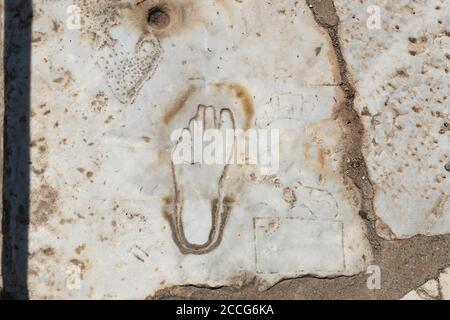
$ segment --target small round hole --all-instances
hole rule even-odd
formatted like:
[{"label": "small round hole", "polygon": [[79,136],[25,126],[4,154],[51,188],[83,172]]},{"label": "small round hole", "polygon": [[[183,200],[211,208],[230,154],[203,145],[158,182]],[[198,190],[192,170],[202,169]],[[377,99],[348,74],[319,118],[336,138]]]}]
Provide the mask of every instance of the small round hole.
[{"label": "small round hole", "polygon": [[151,27],[158,29],[163,29],[169,26],[170,22],[170,15],[163,8],[159,7],[154,7],[149,10],[148,17],[148,22]]},{"label": "small round hole", "polygon": [[444,166],[445,170],[450,172],[450,162],[449,162]]}]

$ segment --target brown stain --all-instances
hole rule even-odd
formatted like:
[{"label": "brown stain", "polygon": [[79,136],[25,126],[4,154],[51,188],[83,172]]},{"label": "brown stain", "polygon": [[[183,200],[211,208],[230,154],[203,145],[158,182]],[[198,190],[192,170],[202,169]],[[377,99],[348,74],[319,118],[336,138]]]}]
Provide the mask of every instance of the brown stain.
[{"label": "brown stain", "polygon": [[288,187],[287,187],[283,189],[283,199],[284,201],[292,206],[294,206],[297,201],[297,197],[295,191],[292,189]]},{"label": "brown stain", "polygon": [[84,275],[87,269],[87,263],[78,259],[72,259],[71,258],[70,263],[76,266],[80,269],[81,274],[80,275],[82,280],[84,279]]},{"label": "brown stain", "polygon": [[254,102],[253,98],[247,89],[247,88],[240,84],[231,82],[232,83],[218,83],[214,85],[216,88],[221,89],[225,88],[232,91],[237,99],[239,100],[243,109],[245,116],[245,122],[244,129],[247,130],[251,128],[253,119],[255,114],[255,109]]},{"label": "brown stain", "polygon": [[49,38],[48,37],[47,33],[43,32],[35,31],[32,36],[31,41],[34,47],[35,46],[40,45],[45,41]]},{"label": "brown stain", "polygon": [[307,135],[307,140],[303,143],[305,158],[305,165],[318,174],[320,180],[324,178],[330,178],[337,179],[342,173],[336,169],[343,161],[336,156],[341,153],[340,148],[337,146],[341,144],[343,133],[340,126],[337,125],[334,119],[328,118],[311,125],[307,127],[306,131]]},{"label": "brown stain", "polygon": [[64,24],[60,21],[56,20],[52,20],[52,30],[57,33],[62,30],[64,29]]},{"label": "brown stain", "polygon": [[75,82],[75,78],[72,72],[68,70],[64,70],[60,76],[54,79],[53,78],[53,83],[63,88],[63,89],[67,89]]},{"label": "brown stain", "polygon": [[98,91],[95,96],[95,97],[92,98],[91,102],[91,106],[95,113],[96,112],[100,112],[98,113],[105,111],[108,107],[109,103],[109,99],[107,95],[102,91]]},{"label": "brown stain", "polygon": [[48,165],[48,151],[49,147],[47,142],[45,138],[41,137],[42,138],[36,139],[31,141],[30,146],[32,149],[36,149],[36,151],[33,150],[32,162],[31,169],[34,174],[38,176],[46,172]]},{"label": "brown stain", "polygon": [[147,136],[143,136],[141,137],[144,142],[147,143],[151,143],[152,140],[153,139]]},{"label": "brown stain", "polygon": [[79,246],[75,249],[75,251],[79,256],[86,248],[86,244],[83,244]]},{"label": "brown stain", "polygon": [[317,47],[315,50],[315,54],[317,57],[320,53],[322,49],[322,47]]},{"label": "brown stain", "polygon": [[267,226],[266,233],[273,232],[274,232],[278,230],[280,226],[280,218],[271,218]]},{"label": "brown stain", "polygon": [[375,227],[378,233],[387,239],[390,240],[396,239],[397,237],[393,232],[391,229],[381,218],[377,217],[376,221],[375,222]]},{"label": "brown stain", "polygon": [[186,104],[186,103],[198,89],[196,85],[190,85],[176,100],[169,109],[169,111],[165,114],[163,118],[163,122],[165,125],[169,125],[170,123],[175,117],[183,108]]},{"label": "brown stain", "polygon": [[43,247],[42,252],[44,255],[49,257],[54,255],[55,253],[55,252],[54,248],[50,247],[46,247],[48,248],[44,248]]},{"label": "brown stain", "polygon": [[171,204],[173,202],[173,198],[170,196],[166,196],[162,198],[162,200],[163,206],[167,206]]},{"label": "brown stain", "polygon": [[323,168],[325,164],[325,159],[324,150],[321,148],[319,151],[318,160],[320,164],[321,167]]}]

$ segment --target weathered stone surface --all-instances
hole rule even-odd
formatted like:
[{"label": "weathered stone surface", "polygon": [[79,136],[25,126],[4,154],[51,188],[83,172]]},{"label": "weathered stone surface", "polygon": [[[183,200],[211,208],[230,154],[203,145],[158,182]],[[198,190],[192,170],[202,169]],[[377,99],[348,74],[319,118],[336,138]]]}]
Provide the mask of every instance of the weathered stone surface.
[{"label": "weathered stone surface", "polygon": [[450,159],[449,103],[448,96],[450,86],[449,75],[449,1],[389,1],[377,0],[366,3],[342,0],[336,0],[335,4],[341,21],[339,34],[344,54],[357,91],[355,106],[362,118],[366,131],[364,150],[371,180],[375,190],[374,209],[378,218],[378,232],[388,239],[405,238],[420,234],[427,236],[450,233],[450,211],[448,171],[446,167]]}]

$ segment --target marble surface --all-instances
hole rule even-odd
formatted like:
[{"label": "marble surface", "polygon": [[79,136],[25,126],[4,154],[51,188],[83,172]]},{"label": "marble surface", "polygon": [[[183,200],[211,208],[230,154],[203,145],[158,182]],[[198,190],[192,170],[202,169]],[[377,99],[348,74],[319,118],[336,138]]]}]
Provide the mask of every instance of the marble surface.
[{"label": "marble surface", "polygon": [[[251,1],[175,1],[162,8],[170,13],[170,23],[162,27],[148,23],[148,13],[155,4],[151,1],[122,1],[113,6],[107,1],[75,1],[81,16],[81,29],[68,28],[66,19],[73,19],[67,10],[73,1],[36,1],[34,5],[32,87],[32,156],[29,285],[31,298],[144,298],[173,285],[238,286],[255,280],[263,289],[283,279],[307,275],[324,277],[357,274],[365,270],[371,259],[371,249],[365,234],[365,226],[359,215],[360,192],[342,171],[342,130],[333,115],[334,108],[342,101],[334,54],[326,32],[316,22],[304,1],[255,2]],[[246,164],[228,166],[197,164],[172,165],[171,154],[174,145],[170,138],[174,130],[188,128],[193,117],[213,128],[216,122],[197,109],[199,105],[212,106],[209,110],[222,115],[224,110],[234,118],[233,127],[245,130],[263,129],[278,130],[280,138],[279,166],[272,175],[262,174],[258,165]]]},{"label": "marble surface", "polygon": [[371,8],[367,3],[336,0],[335,5],[341,21],[339,33],[343,49],[357,92],[355,106],[362,118],[366,132],[364,151],[370,175],[375,191],[374,207],[378,220],[378,233],[387,239],[403,239],[418,235],[431,236],[450,233],[450,209],[449,192],[450,182],[446,168],[450,159],[449,102],[448,97],[450,85],[449,68],[450,40],[448,32],[450,3],[446,1],[370,1]]}]

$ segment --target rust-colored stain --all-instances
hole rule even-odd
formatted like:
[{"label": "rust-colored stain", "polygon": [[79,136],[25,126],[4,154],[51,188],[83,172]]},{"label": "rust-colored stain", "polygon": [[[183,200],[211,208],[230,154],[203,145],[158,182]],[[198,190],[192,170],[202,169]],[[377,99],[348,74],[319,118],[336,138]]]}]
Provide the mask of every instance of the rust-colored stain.
[{"label": "rust-colored stain", "polygon": [[248,90],[243,85],[236,83],[218,83],[214,85],[219,89],[226,88],[234,92],[236,98],[239,99],[246,117],[244,130],[248,130],[251,127],[253,118],[255,113],[255,110],[253,98],[250,94]]},{"label": "rust-colored stain", "polygon": [[325,150],[321,149],[319,151],[318,159],[321,166],[323,168],[325,164],[325,158],[324,151]]},{"label": "rust-colored stain", "polygon": [[164,116],[163,118],[163,122],[165,125],[169,125],[170,123],[178,113],[185,105],[188,99],[197,91],[197,87],[194,85],[192,85],[188,87],[188,88],[183,94],[176,99],[176,101],[169,110]]}]

